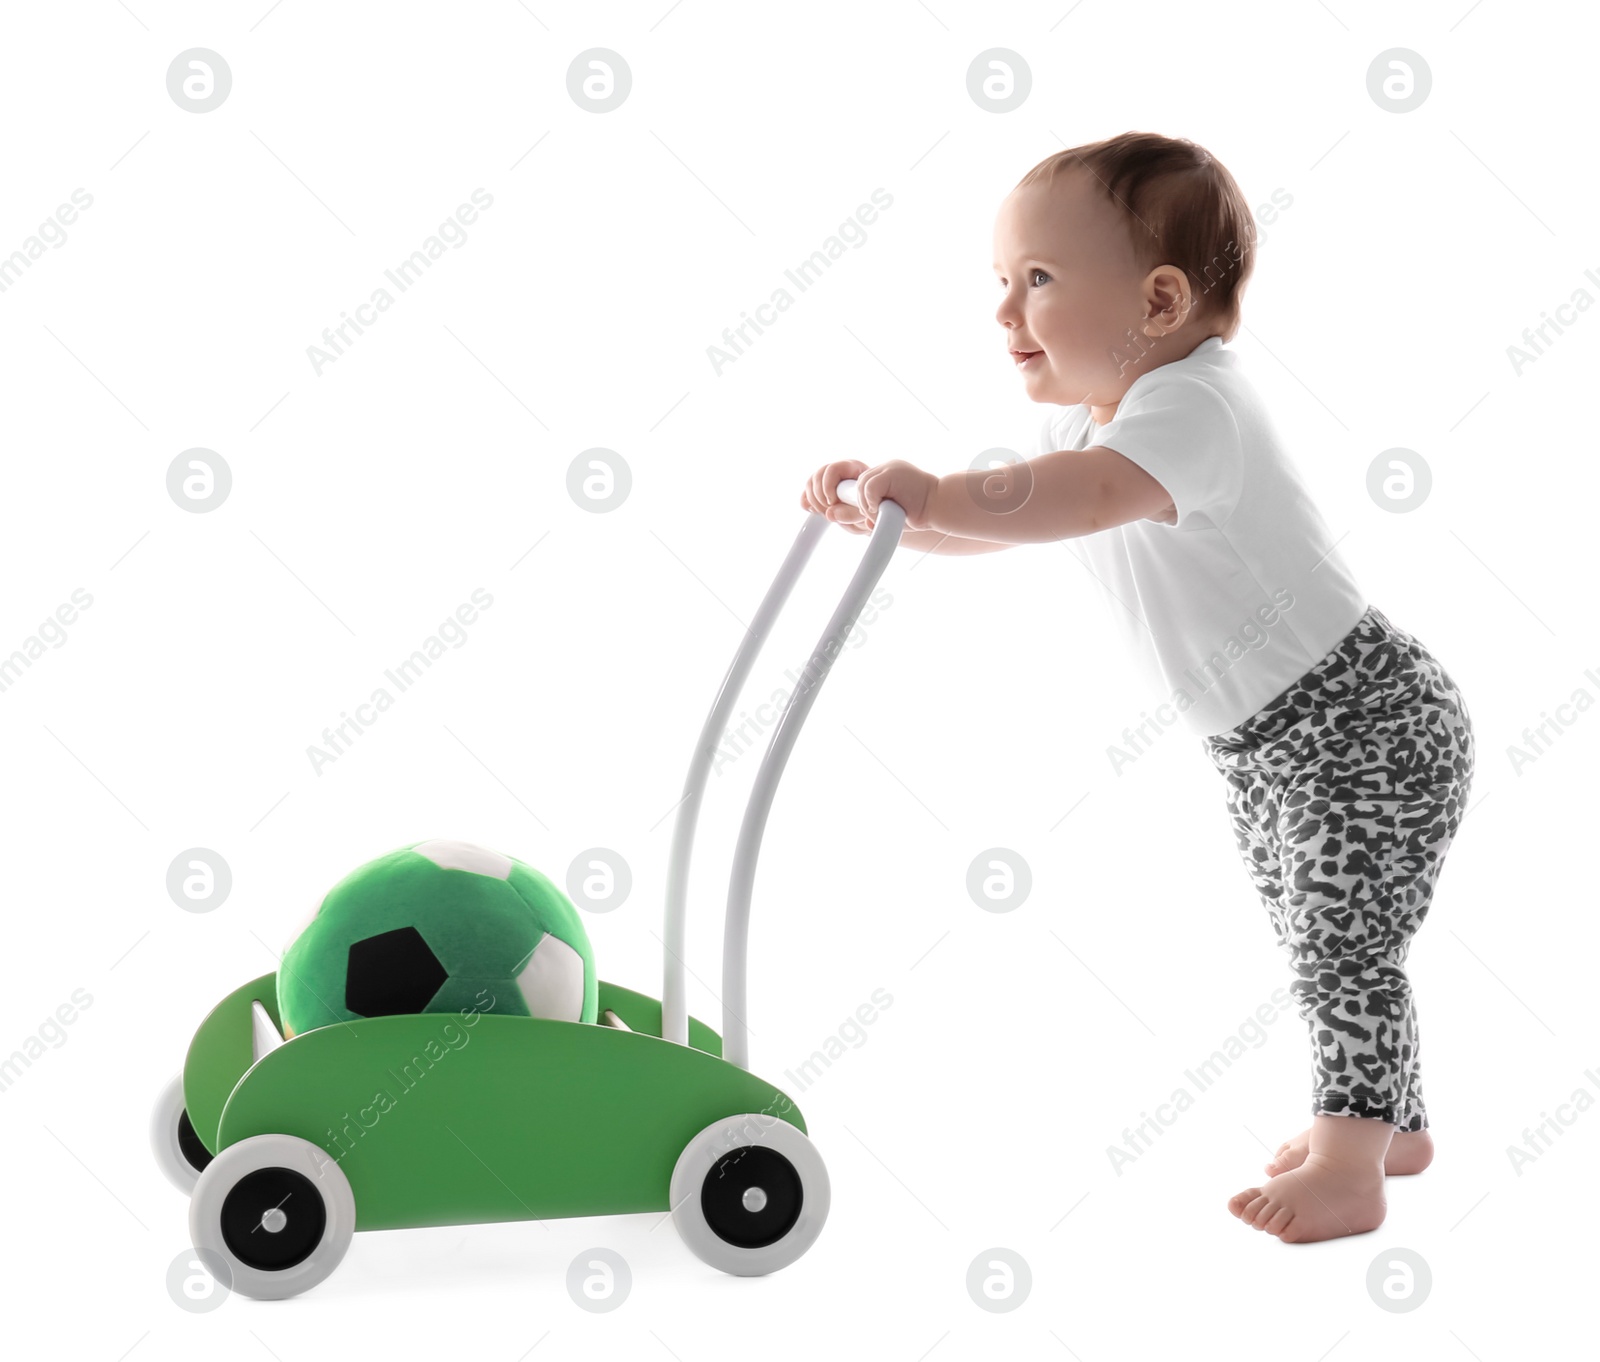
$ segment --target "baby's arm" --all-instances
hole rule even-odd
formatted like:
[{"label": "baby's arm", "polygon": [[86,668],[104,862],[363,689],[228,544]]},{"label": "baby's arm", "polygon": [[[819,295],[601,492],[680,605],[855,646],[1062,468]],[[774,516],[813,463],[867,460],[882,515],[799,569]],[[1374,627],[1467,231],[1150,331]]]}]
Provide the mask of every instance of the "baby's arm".
[{"label": "baby's arm", "polygon": [[1151,519],[1170,524],[1177,520],[1173,499],[1156,479],[1128,458],[1105,446],[1096,446],[1080,451],[1054,451],[1019,464],[994,469],[980,477],[968,469],[941,477],[928,501],[926,517],[934,527],[917,534],[959,536],[994,547],[1079,537],[1139,519]]},{"label": "baby's arm", "polygon": [[1013,547],[1013,543],[968,538],[932,530],[902,532],[899,547],[908,547],[945,555],[967,555],[987,553]]},{"label": "baby's arm", "polygon": [[[947,555],[968,555],[986,553],[1014,547],[1012,543],[973,539],[932,530],[903,531],[899,543],[899,547]],[[870,533],[869,529],[846,524],[844,528],[853,533]]]}]

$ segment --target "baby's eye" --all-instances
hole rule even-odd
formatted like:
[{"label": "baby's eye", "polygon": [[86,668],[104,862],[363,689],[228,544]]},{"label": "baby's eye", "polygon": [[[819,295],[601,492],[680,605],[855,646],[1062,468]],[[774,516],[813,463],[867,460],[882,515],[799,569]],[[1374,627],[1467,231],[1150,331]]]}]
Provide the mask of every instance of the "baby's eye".
[{"label": "baby's eye", "polygon": [[1030,281],[1037,276],[1041,276],[1046,280],[1050,279],[1049,274],[1041,269],[1036,268],[1030,271],[1029,275]]}]

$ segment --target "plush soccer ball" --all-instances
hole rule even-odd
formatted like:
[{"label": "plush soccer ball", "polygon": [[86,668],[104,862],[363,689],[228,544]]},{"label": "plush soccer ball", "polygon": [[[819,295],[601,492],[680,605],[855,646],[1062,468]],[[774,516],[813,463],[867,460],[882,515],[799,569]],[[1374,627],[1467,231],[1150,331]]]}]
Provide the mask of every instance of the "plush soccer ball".
[{"label": "plush soccer ball", "polygon": [[479,1011],[593,1023],[597,1017],[598,981],[592,950],[575,908],[555,884],[533,867],[502,854],[464,842],[439,839],[410,845],[362,866],[338,882],[285,952],[277,974],[280,1014],[288,1036],[341,1021],[404,1013]]}]

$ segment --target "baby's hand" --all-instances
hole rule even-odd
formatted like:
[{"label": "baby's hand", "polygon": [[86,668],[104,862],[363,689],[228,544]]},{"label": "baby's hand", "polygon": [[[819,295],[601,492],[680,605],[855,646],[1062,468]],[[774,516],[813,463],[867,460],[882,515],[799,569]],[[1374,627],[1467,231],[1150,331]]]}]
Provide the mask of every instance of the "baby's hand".
[{"label": "baby's hand", "polygon": [[930,516],[934,491],[939,482],[938,476],[927,472],[903,460],[893,460],[868,469],[858,476],[859,515],[865,515],[868,526],[874,524],[879,506],[884,499],[894,501],[905,513],[905,530],[915,531],[933,528]]},{"label": "baby's hand", "polygon": [[858,460],[842,460],[827,464],[812,475],[802,492],[801,501],[802,508],[820,514],[856,533],[865,533],[871,524],[857,508],[841,500],[837,493],[837,486],[840,481],[859,477],[869,466]]}]

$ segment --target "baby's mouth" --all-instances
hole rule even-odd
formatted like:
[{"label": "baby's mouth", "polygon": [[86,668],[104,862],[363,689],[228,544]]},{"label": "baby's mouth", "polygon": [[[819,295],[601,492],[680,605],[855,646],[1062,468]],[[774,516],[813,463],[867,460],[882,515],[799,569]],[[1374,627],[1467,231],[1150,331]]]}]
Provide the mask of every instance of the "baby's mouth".
[{"label": "baby's mouth", "polygon": [[1031,362],[1041,357],[1043,352],[1038,350],[1030,351],[1013,350],[1011,352],[1018,367],[1025,367]]}]

